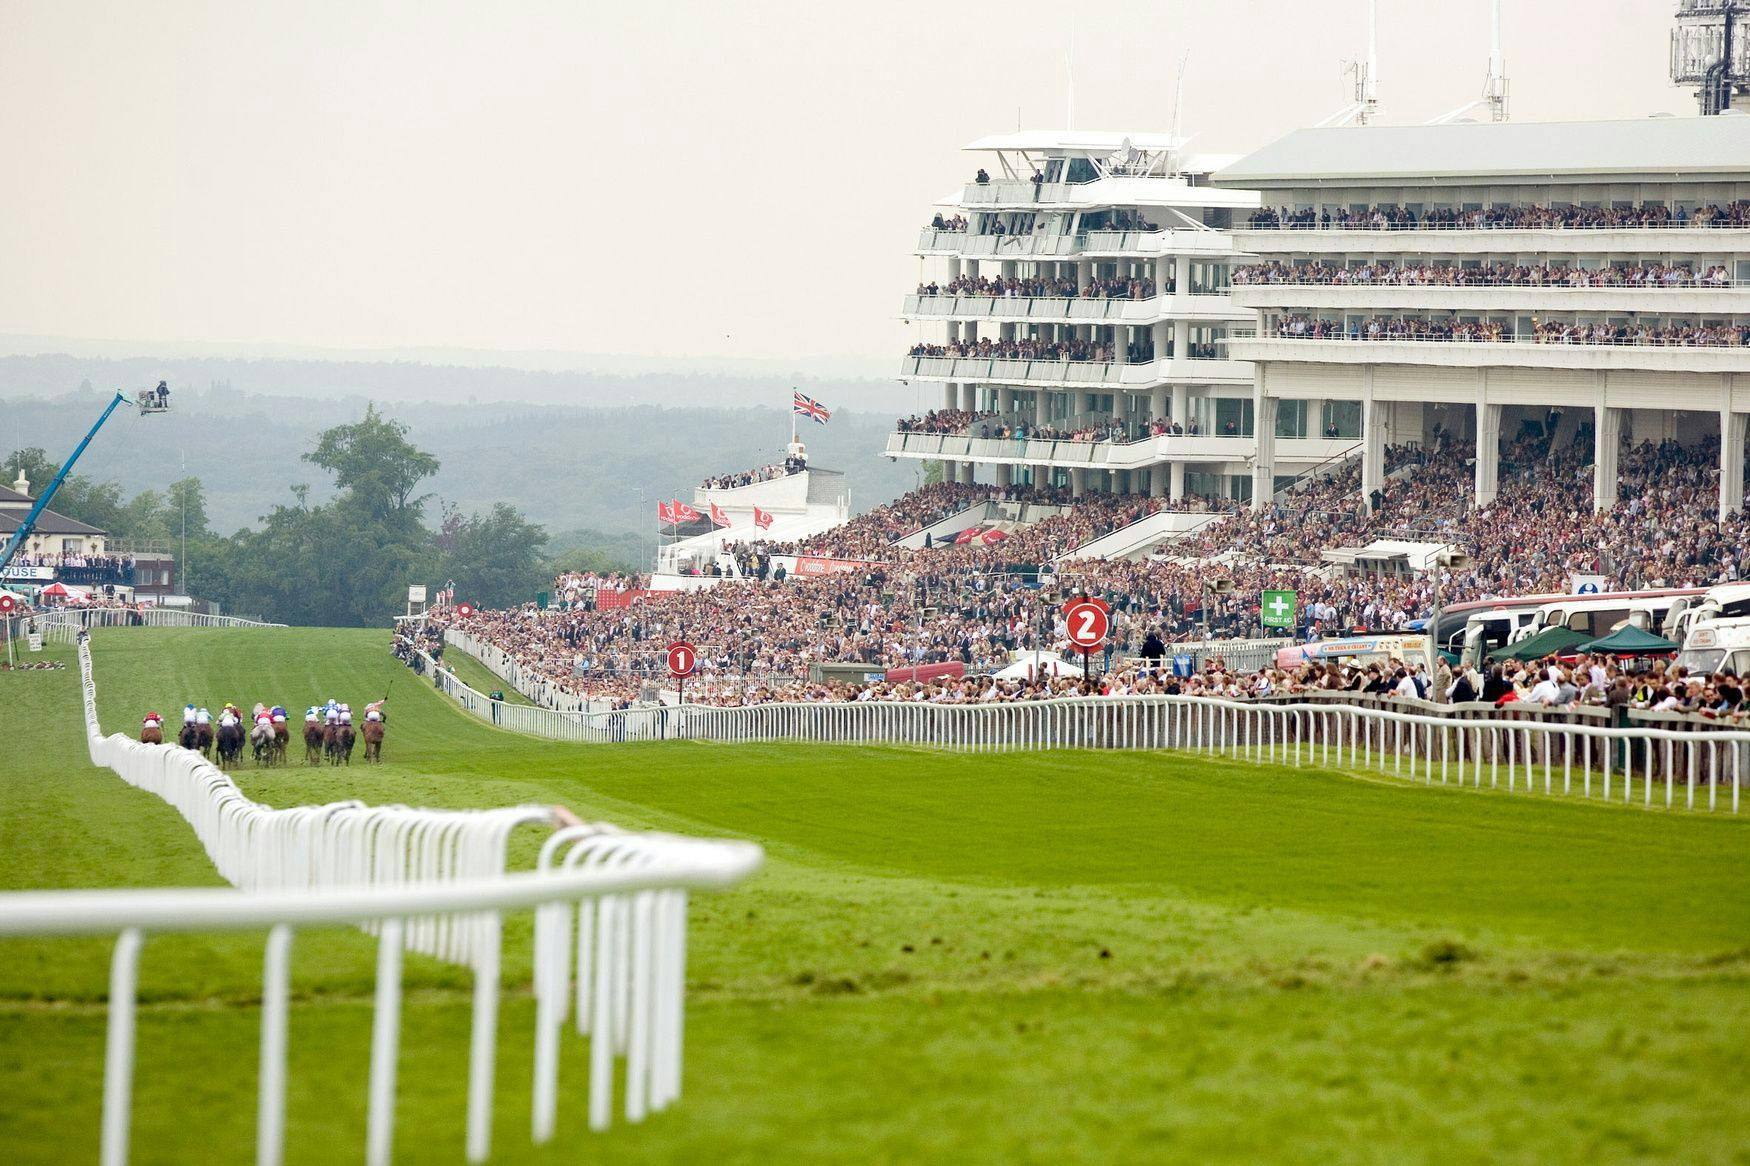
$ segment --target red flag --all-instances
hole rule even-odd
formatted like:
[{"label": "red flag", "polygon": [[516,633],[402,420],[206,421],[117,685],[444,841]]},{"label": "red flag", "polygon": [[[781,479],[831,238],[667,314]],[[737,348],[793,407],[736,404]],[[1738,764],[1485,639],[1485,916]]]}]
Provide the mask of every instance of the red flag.
[{"label": "red flag", "polygon": [[955,545],[967,545],[978,539],[982,532],[982,528],[974,527],[969,527],[958,533],[954,539]]},{"label": "red flag", "polygon": [[714,502],[709,505],[710,519],[714,526],[727,527],[731,525],[729,516]]},{"label": "red flag", "polygon": [[659,523],[666,526],[673,526],[677,520],[672,502],[658,502]]},{"label": "red flag", "polygon": [[984,532],[980,540],[987,545],[993,545],[1005,540],[1009,537],[1007,533],[999,529],[994,528]]},{"label": "red flag", "polygon": [[698,511],[686,503],[676,500],[673,505],[677,524],[683,524],[697,522],[703,517]]},{"label": "red flag", "polygon": [[774,521],[774,517],[771,513],[764,511],[756,506],[753,510],[754,524],[763,530],[769,529],[772,525]]}]

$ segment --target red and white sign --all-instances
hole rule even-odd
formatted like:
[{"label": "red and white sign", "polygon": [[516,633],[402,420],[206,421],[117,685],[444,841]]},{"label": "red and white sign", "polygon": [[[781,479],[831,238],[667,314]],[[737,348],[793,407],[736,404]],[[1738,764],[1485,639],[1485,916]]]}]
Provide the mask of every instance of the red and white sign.
[{"label": "red and white sign", "polygon": [[456,606],[456,614],[461,617],[471,617],[475,612],[474,606],[465,602]]},{"label": "red and white sign", "polygon": [[0,593],[0,615],[10,614],[17,608],[17,601],[14,596],[9,593]]},{"label": "red and white sign", "polygon": [[876,564],[867,561],[839,559],[816,556],[798,555],[792,574],[799,576],[819,576],[854,572]]},{"label": "red and white sign", "polygon": [[981,537],[984,528],[976,527],[969,527],[959,532],[954,539],[954,545],[967,545],[977,540]]},{"label": "red and white sign", "polygon": [[673,504],[673,509],[677,524],[685,524],[699,521],[703,516],[691,505],[676,499]]},{"label": "red and white sign", "polygon": [[753,510],[753,517],[755,525],[764,530],[768,529],[773,525],[774,517],[771,513],[764,511],[756,506]]},{"label": "red and white sign", "polygon": [[979,540],[986,545],[994,545],[1006,540],[1009,536],[1005,531],[995,528],[984,531]]},{"label": "red and white sign", "polygon": [[729,517],[715,502],[709,504],[710,519],[715,527],[727,527],[731,525]]},{"label": "red and white sign", "polygon": [[659,524],[667,526],[675,526],[676,518],[673,502],[659,501],[658,508]]},{"label": "red and white sign", "polygon": [[1110,630],[1110,618],[1106,605],[1094,600],[1085,600],[1078,602],[1073,602],[1064,610],[1069,641],[1077,649],[1086,652],[1099,648],[1104,642]]},{"label": "red and white sign", "polygon": [[697,648],[687,641],[678,641],[669,645],[667,652],[667,664],[670,676],[678,680],[685,679],[694,675],[697,669]]}]

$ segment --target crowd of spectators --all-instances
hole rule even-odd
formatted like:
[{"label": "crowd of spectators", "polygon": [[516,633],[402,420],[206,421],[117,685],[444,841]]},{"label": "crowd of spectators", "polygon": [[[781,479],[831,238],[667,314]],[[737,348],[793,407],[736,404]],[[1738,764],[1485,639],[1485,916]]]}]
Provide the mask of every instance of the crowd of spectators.
[{"label": "crowd of spectators", "polygon": [[1533,266],[1493,262],[1477,266],[1373,264],[1345,266],[1316,263],[1270,263],[1240,266],[1233,271],[1234,285],[1435,286],[1614,287],[1637,288],[1718,288],[1733,284],[1727,268],[1716,265],[1698,273],[1693,267],[1659,264],[1589,268],[1561,266]]},{"label": "crowd of spectators", "polygon": [[[1162,436],[1203,435],[1202,424],[1194,417],[1184,424],[1166,418],[1142,421],[1117,418],[1083,425],[1059,425],[1021,421],[1007,422],[996,412],[941,409],[896,420],[896,430],[901,432],[1023,441],[1069,441],[1095,443],[1130,443]],[[1241,436],[1237,423],[1230,419],[1218,428],[1222,436]]]},{"label": "crowd of spectators", "polygon": [[[975,340],[951,341],[946,344],[918,343],[910,349],[908,355],[916,357],[942,357],[1065,361],[1082,362],[1110,362],[1117,359],[1118,350],[1114,343],[1080,339],[1049,340],[1038,338],[1022,338],[1004,341],[983,337]],[[1152,345],[1132,344],[1125,351],[1126,359],[1133,363],[1153,359]]]},{"label": "crowd of spectators", "polygon": [[1249,226],[1262,229],[1431,230],[1518,229],[1592,229],[1688,226],[1707,227],[1750,227],[1750,200],[1741,200],[1722,205],[1711,205],[1690,210],[1661,203],[1616,207],[1560,205],[1502,206],[1473,209],[1434,208],[1417,211],[1400,205],[1377,205],[1358,211],[1345,208],[1304,209],[1262,208],[1249,217]]},{"label": "crowd of spectators", "polygon": [[[958,661],[970,673],[995,672],[1020,653],[1066,646],[1054,597],[1082,588],[1103,596],[1113,608],[1114,690],[1147,691],[1176,682],[1147,668],[1126,670],[1123,662],[1149,643],[1259,635],[1262,590],[1298,591],[1307,635],[1402,629],[1428,614],[1437,580],[1434,574],[1345,574],[1318,560],[1320,550],[1392,536],[1463,544],[1475,560],[1470,571],[1437,573],[1445,604],[1505,595],[1566,591],[1572,573],[1602,573],[1624,588],[1698,586],[1750,578],[1750,525],[1740,516],[1716,522],[1717,460],[1710,448],[1663,443],[1625,444],[1620,456],[1620,503],[1599,514],[1591,509],[1591,428],[1564,428],[1553,411],[1543,424],[1531,422],[1504,445],[1498,499],[1483,510],[1472,510],[1468,445],[1437,431],[1427,445],[1388,449],[1385,482],[1367,507],[1353,465],[1258,511],[1208,499],[1187,499],[1179,508],[1209,513],[1202,526],[1166,545],[1166,554],[1138,561],[1053,559],[1170,504],[1162,498],[1093,493],[1072,501],[1059,492],[943,484],[925,488],[797,546],[757,548],[759,555],[805,553],[866,562],[846,575],[726,583],[700,592],[663,594],[626,607],[584,601],[591,586],[635,588],[636,580],[574,576],[556,581],[559,611],[479,612],[463,625],[505,647],[568,692],[630,700],[660,681],[667,642],[682,635],[700,646],[703,673],[688,695],[721,702],[792,699],[1028,699],[1062,691],[1062,683],[994,685],[988,680],[845,688],[808,683],[809,663],[856,660],[884,669]],[[1053,504],[1055,514],[1013,524],[998,542],[938,540],[909,551],[892,542],[979,501],[1004,498]],[[1330,685],[1329,670],[1296,674],[1270,670],[1247,677],[1223,675],[1217,686],[1293,691],[1296,684]],[[1361,685],[1416,678],[1380,668]],[[1204,584],[1214,576],[1234,581],[1231,592],[1212,595]],[[1459,678],[1434,676],[1419,685],[1444,693]],[[1341,673],[1347,684],[1369,676],[1365,668]]]},{"label": "crowd of spectators", "polygon": [[708,490],[726,490],[778,479],[801,472],[807,468],[804,460],[797,458],[787,458],[784,462],[771,464],[760,468],[706,478],[701,482],[701,488]]},{"label": "crowd of spectators", "polygon": [[1513,339],[1512,329],[1507,325],[1493,321],[1466,321],[1448,317],[1402,316],[1398,317],[1376,316],[1349,323],[1339,319],[1323,319],[1300,314],[1289,314],[1277,318],[1276,333],[1279,337],[1293,339],[1405,340],[1418,341],[1440,340],[1501,342]]},{"label": "crowd of spectators", "polygon": [[997,277],[960,275],[942,284],[932,281],[918,285],[917,294],[922,297],[955,296],[998,298],[1064,298],[1149,299],[1156,295],[1156,281],[1142,277],[1093,277],[1078,289],[1074,277],[1022,276]]},{"label": "crowd of spectators", "polygon": [[969,220],[963,215],[945,216],[938,212],[933,217],[929,227],[939,231],[960,232],[966,232],[969,227]]},{"label": "crowd of spectators", "polygon": [[1588,322],[1545,319],[1536,321],[1528,337],[1520,337],[1509,323],[1488,320],[1468,321],[1452,317],[1405,316],[1375,316],[1353,321],[1315,317],[1298,312],[1277,317],[1274,334],[1285,339],[1325,339],[1375,341],[1432,341],[1511,342],[1524,339],[1541,344],[1593,345],[1640,345],[1686,347],[1738,347],[1750,344],[1750,326],[1730,324],[1672,323],[1665,324]]},{"label": "crowd of spectators", "polygon": [[1750,342],[1750,327],[1739,325],[1670,324],[1666,325],[1587,323],[1542,320],[1535,325],[1533,338],[1537,343],[1595,345],[1651,345],[1693,347],[1743,346]]}]

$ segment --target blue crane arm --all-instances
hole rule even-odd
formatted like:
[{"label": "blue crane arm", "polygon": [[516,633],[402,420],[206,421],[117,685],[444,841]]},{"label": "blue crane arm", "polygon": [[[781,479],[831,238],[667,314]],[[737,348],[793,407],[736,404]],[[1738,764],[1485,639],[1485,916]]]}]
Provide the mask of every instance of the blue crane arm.
[{"label": "blue crane arm", "polygon": [[41,493],[23,521],[0,553],[0,577],[3,577],[12,560],[32,533],[36,522],[95,435],[118,407],[126,401],[125,395],[119,391],[46,488]]}]

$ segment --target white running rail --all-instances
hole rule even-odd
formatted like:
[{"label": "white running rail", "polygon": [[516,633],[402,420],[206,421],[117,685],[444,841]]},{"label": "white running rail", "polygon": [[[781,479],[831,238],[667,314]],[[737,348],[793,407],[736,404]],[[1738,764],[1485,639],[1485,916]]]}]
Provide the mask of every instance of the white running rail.
[{"label": "white running rail", "polygon": [[178,609],[146,606],[141,608],[60,609],[39,613],[30,617],[44,624],[58,623],[85,629],[117,627],[283,628],[288,625],[251,620],[238,617],[191,612]]},{"label": "white running rail", "polygon": [[[588,1037],[588,1122],[599,1131],[611,1121],[616,1058],[624,1061],[625,1117],[633,1123],[679,1099],[681,1076],[686,891],[730,887],[758,869],[763,853],[751,843],[583,829],[555,834],[539,871],[434,884],[293,890],[246,894],[224,888],[0,893],[0,936],[117,935],[111,969],[100,1159],[107,1166],[128,1161],[139,964],[146,937],[158,934],[266,929],[257,1108],[256,1162],[276,1166],[283,1160],[291,945],[295,928],[359,924],[379,934],[367,1099],[366,1162],[380,1166],[392,1160],[404,949],[416,931],[434,921],[457,921],[493,935],[494,988],[488,1008],[475,993],[465,1140],[468,1162],[484,1162],[490,1153],[493,1065],[497,1050],[496,941],[505,911],[534,908],[537,915],[538,1028],[532,1130],[537,1144],[552,1140],[556,1103],[560,1026],[575,983],[576,1030]],[[573,977],[568,936],[575,915],[578,966]],[[563,932],[563,952],[552,948]]]},{"label": "white running rail", "polygon": [[965,752],[1012,752],[1061,748],[1170,749],[1255,761],[1374,769],[1428,782],[1493,787],[1674,806],[1680,790],[1684,808],[1739,810],[1741,790],[1750,779],[1750,730],[1683,724],[1635,713],[1626,726],[1528,709],[1421,705],[1400,709],[1306,701],[1238,701],[1199,697],[1092,697],[998,704],[940,705],[924,703],[774,703],[749,707],[678,706],[578,716],[493,701],[445,673],[438,686],[475,715],[511,730],[560,739],[595,743],[672,739],[742,742],[789,741],[910,745]]},{"label": "white running rail", "polygon": [[[500,982],[502,909],[548,904],[545,927],[570,903],[579,909],[578,1031],[589,1032],[592,1017],[614,1016],[613,1039],[591,1049],[591,1123],[605,1126],[604,1090],[611,1089],[613,1055],[628,1059],[628,1117],[633,1121],[679,1096],[680,994],[684,987],[685,888],[729,885],[757,869],[762,852],[751,844],[621,832],[604,825],[568,828],[548,837],[537,873],[506,874],[508,837],[520,825],[552,826],[557,822],[553,807],[531,805],[485,810],[431,810],[350,802],[276,810],[253,801],[201,754],[171,745],[147,745],[101,730],[88,640],[78,642],[88,749],[93,764],[110,768],[130,784],[157,794],[183,814],[221,875],[244,891],[47,892],[0,896],[0,934],[115,933],[102,1153],[105,1164],[126,1162],[133,1053],[133,1005],[140,947],[146,932],[270,927],[264,983],[263,1062],[258,1161],[278,1163],[283,1136],[283,1082],[287,964],[292,925],[358,923],[378,935],[377,1016],[372,1052],[368,1162],[389,1161],[402,951],[412,949],[475,971],[467,1123],[468,1160],[483,1161],[489,1151]],[[584,935],[597,911],[597,959],[590,965]],[[549,957],[542,965],[548,986],[570,974]],[[625,902],[600,896],[627,887],[645,892]]]}]

